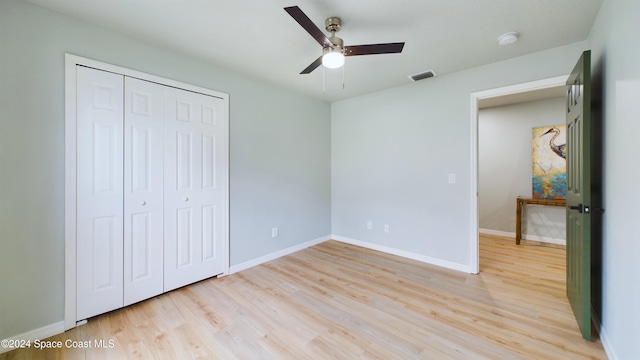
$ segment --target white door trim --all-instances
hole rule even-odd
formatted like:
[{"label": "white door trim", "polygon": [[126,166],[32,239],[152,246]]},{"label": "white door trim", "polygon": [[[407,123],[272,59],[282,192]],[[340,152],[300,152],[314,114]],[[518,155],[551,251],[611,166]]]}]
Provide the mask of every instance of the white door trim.
[{"label": "white door trim", "polygon": [[[76,179],[76,126],[77,122],[76,105],[76,66],[79,65],[120,74],[131,77],[219,98],[225,100],[225,119],[229,120],[229,98],[228,94],[173,80],[81,57],[66,53],[65,58],[65,288],[64,329],[68,330],[76,326],[76,258],[77,254],[76,243],[76,216],[77,212]],[[229,222],[227,217],[226,223],[225,240],[226,253],[229,254]],[[224,205],[229,212],[229,192],[227,188]],[[224,276],[229,273],[229,259],[226,255]]]},{"label": "white door trim", "polygon": [[471,93],[470,98],[470,162],[471,166],[470,171],[471,176],[470,187],[470,206],[471,210],[470,223],[470,256],[469,267],[474,274],[479,273],[479,231],[478,208],[478,123],[479,101],[485,99],[549,88],[561,86],[565,85],[568,75],[564,75],[551,78],[513,85]]}]

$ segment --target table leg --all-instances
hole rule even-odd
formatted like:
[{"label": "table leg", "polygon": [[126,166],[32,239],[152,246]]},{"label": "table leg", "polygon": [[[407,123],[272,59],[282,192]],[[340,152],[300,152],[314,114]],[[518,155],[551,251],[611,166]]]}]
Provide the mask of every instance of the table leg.
[{"label": "table leg", "polygon": [[515,235],[516,239],[516,244],[519,245],[521,240],[521,223],[522,213],[523,203],[518,199],[517,198],[516,205],[516,231]]}]

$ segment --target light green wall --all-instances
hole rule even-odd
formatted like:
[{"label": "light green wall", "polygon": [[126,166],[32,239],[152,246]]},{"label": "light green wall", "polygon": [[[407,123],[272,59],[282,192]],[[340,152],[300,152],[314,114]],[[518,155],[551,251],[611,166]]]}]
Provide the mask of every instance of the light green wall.
[{"label": "light green wall", "polygon": [[[471,229],[470,190],[470,93],[568,74],[587,44],[582,42],[410,84],[338,102],[332,104],[332,233],[338,235],[449,262],[466,267],[470,266],[470,236],[477,229]],[[456,174],[457,184],[448,184],[449,173]],[[366,220],[372,220],[375,226],[371,231],[366,228]],[[383,233],[383,224],[390,224],[391,233]]]},{"label": "light green wall", "polygon": [[602,317],[603,331],[601,337],[611,351],[609,355],[610,359],[640,359],[640,280],[640,243],[637,225],[640,214],[640,192],[637,185],[640,174],[638,163],[638,135],[640,131],[640,48],[638,41],[640,30],[640,2],[633,0],[607,0],[600,11],[589,38],[592,55],[592,74],[602,83],[603,103],[597,103],[595,108],[602,108],[604,116],[604,209],[604,219],[602,259],[603,275]]},{"label": "light green wall", "polygon": [[[0,334],[0,339],[42,327],[63,320],[64,269],[64,56],[65,52],[224,92],[230,94],[230,236],[231,266],[330,234],[330,106],[325,102],[308,98],[222,69],[203,60],[185,56],[51,11],[21,0],[0,0],[0,168]],[[279,238],[271,239],[272,226],[279,226]]]}]

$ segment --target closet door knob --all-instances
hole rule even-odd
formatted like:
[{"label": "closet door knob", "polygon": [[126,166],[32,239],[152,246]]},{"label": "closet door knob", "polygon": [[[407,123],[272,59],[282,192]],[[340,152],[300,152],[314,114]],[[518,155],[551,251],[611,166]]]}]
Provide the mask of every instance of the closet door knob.
[{"label": "closet door knob", "polygon": [[185,202],[189,201],[189,198],[188,197],[184,197],[183,199]]},{"label": "closet door knob", "polygon": [[142,201],[141,204],[143,206],[145,206],[147,204],[146,201]]}]

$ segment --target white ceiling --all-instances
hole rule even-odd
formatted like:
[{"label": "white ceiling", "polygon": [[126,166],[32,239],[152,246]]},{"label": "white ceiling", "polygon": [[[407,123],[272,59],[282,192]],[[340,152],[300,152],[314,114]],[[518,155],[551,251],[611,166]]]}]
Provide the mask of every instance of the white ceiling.
[{"label": "white ceiling", "polygon": [[[334,101],[408,83],[409,75],[432,69],[440,76],[457,71],[583,40],[587,37],[603,0],[380,0],[356,1],[334,0],[106,0],[26,0],[31,2],[179,52],[205,59],[222,67],[327,101]],[[282,8],[298,5],[320,29],[324,30],[324,20],[332,15],[342,18],[343,28],[337,35],[348,45],[405,41],[402,54],[395,54],[349,57],[344,70],[346,85],[342,89],[342,70],[326,70],[326,89],[323,93],[323,68],[319,68],[309,75],[298,74],[321,54],[321,46]],[[498,35],[516,30],[522,35],[517,43],[507,46],[497,45]]]}]

